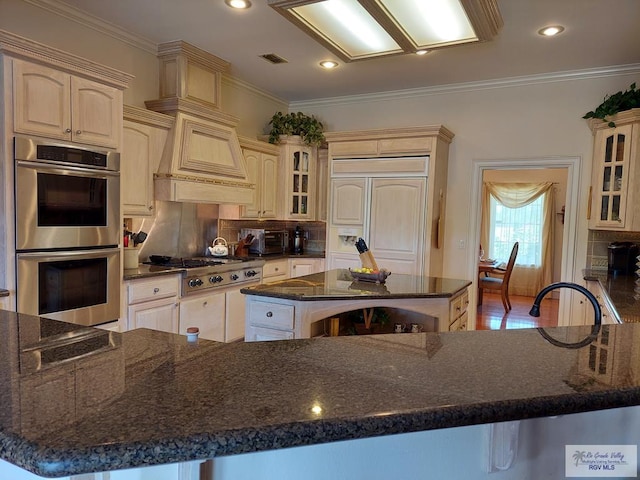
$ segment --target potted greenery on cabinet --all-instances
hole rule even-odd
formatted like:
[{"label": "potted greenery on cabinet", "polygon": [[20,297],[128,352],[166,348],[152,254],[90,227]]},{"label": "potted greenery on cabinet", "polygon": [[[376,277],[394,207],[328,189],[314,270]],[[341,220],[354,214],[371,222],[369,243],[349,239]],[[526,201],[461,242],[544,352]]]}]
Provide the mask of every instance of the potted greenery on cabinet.
[{"label": "potted greenery on cabinet", "polygon": [[[583,117],[585,119],[595,118],[607,122],[607,117],[610,117],[620,112],[630,110],[636,108],[640,108],[640,90],[636,89],[636,84],[632,83],[627,91],[620,91],[612,95],[607,95],[602,103],[594,110],[586,113]],[[617,125],[610,118],[608,122],[608,127],[613,128]]]},{"label": "potted greenery on cabinet", "polygon": [[307,145],[314,146],[319,146],[325,139],[323,131],[324,127],[322,123],[313,116],[309,116],[301,112],[287,113],[278,112],[274,114],[269,122],[271,129],[269,133],[269,143],[276,144],[280,143],[280,136],[300,136],[301,140]]}]

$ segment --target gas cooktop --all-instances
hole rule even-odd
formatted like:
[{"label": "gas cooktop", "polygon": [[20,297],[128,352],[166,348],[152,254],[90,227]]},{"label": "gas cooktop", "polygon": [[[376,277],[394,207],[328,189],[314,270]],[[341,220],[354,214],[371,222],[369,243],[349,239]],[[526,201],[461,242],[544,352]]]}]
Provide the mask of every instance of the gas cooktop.
[{"label": "gas cooktop", "polygon": [[154,261],[142,262],[146,264],[155,265],[171,268],[176,268],[185,269],[206,267],[230,264],[243,263],[241,262],[246,261],[241,258],[233,257],[222,257],[218,258],[210,257],[194,257],[190,258],[170,258],[165,261]]}]

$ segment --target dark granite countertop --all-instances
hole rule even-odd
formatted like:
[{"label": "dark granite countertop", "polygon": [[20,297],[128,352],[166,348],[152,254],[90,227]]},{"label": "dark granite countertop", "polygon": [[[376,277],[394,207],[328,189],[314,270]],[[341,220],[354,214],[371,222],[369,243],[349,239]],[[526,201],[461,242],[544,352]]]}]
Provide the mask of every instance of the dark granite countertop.
[{"label": "dark granite countertop", "polygon": [[374,298],[443,298],[455,296],[459,292],[470,285],[471,281],[434,277],[427,277],[398,274],[391,274],[384,284],[380,284],[354,280],[348,269],[337,269],[258,285],[241,289],[240,293],[301,301],[334,300]]},{"label": "dark granite countertop", "polygon": [[267,261],[286,259],[305,258],[309,258],[320,259],[325,258],[325,252],[305,252],[301,254],[288,253],[278,254],[259,255],[249,254],[248,257],[250,258],[261,259]]},{"label": "dark granite countertop", "polygon": [[139,264],[137,268],[133,269],[123,269],[123,281],[131,280],[156,276],[174,274],[182,274],[186,270],[157,265]]},{"label": "dark granite countertop", "polygon": [[[537,329],[377,335],[229,344],[205,341],[189,345],[185,337],[141,328],[121,334],[106,331],[93,352],[73,343],[48,355],[50,366],[35,372],[25,360],[37,346],[46,348],[70,332],[81,338],[93,329],[0,310],[0,458],[42,476],[58,476],[185,461],[350,439],[598,410],[640,404],[640,377],[628,373],[640,371],[640,324],[602,325],[597,343],[575,349],[564,348],[543,337]],[[551,338],[573,343],[591,334],[592,326],[546,329]],[[613,361],[611,374],[603,375],[592,372],[592,348],[606,348]],[[82,356],[71,356],[75,347]]]},{"label": "dark granite countertop", "polygon": [[585,280],[599,281],[619,316],[624,322],[640,322],[640,278],[636,275],[617,275],[609,274],[606,270],[590,269],[583,272]]}]

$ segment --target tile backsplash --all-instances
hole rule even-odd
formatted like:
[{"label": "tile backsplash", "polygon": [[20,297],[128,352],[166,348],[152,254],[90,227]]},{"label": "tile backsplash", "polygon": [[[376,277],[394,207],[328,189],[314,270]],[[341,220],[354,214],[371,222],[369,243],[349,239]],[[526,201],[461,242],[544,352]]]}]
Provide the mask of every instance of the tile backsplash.
[{"label": "tile backsplash", "polygon": [[622,232],[593,230],[589,230],[587,248],[586,269],[607,269],[608,265],[608,245],[612,242],[632,242],[640,245],[640,232]]},{"label": "tile backsplash", "polygon": [[273,220],[255,221],[257,220],[242,220],[218,219],[218,234],[232,243],[239,240],[240,230],[243,228],[261,228],[273,230],[289,230],[291,233],[299,225],[306,233],[305,251],[311,253],[324,253],[326,245],[326,223],[321,221],[295,221]]}]

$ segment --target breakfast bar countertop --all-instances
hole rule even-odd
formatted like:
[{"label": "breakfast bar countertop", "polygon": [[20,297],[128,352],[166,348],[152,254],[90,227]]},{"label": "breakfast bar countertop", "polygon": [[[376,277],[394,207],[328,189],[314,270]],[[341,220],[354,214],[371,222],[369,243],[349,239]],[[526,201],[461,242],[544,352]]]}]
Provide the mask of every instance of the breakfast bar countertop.
[{"label": "breakfast bar countertop", "polygon": [[[39,475],[52,477],[180,462],[344,440],[566,414],[640,405],[640,377],[624,373],[640,371],[640,324],[603,325],[598,337],[606,335],[611,355],[616,357],[613,375],[597,376],[589,366],[589,348],[563,348],[562,343],[579,341],[593,333],[590,326],[547,329],[544,336],[538,329],[373,335],[246,343],[188,342],[185,336],[138,328],[121,334],[0,310],[0,403],[0,458]],[[34,350],[51,348],[47,365],[29,361]],[[52,348],[61,335],[76,334],[77,343],[68,343],[60,350]],[[55,401],[41,401],[44,394]]]}]

